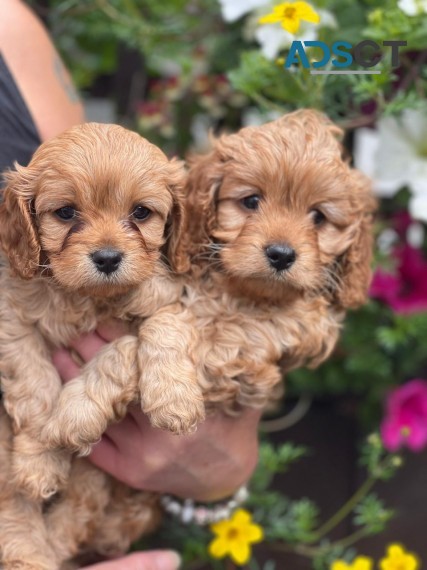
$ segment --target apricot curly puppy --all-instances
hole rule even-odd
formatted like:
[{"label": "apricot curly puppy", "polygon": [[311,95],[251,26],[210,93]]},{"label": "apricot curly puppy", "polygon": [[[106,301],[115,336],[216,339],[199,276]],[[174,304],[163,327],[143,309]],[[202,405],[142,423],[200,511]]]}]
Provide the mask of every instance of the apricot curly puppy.
[{"label": "apricot curly puppy", "polygon": [[[152,424],[180,433],[191,431],[204,416],[204,405],[192,364],[183,350],[176,351],[166,334],[155,337],[157,353],[163,352],[161,365],[143,357],[152,344],[147,326],[157,329],[157,311],[162,322],[161,308],[180,300],[183,282],[176,276],[172,276],[165,259],[178,271],[183,262],[177,255],[177,246],[184,223],[183,190],[185,174],[179,162],[169,161],[159,149],[135,133],[114,125],[85,124],[74,128],[41,146],[28,166],[9,173],[0,214],[0,241],[12,269],[2,268],[0,287],[0,364],[4,405],[13,422],[14,432],[12,470],[15,484],[34,499],[46,499],[65,484],[70,466],[70,450],[85,454],[101,436],[108,423],[123,416],[130,401],[139,399]],[[128,335],[110,344],[82,370],[81,376],[63,387],[51,360],[52,348],[68,345],[73,338],[95,329],[98,322],[110,316],[128,320],[134,325],[135,336]],[[181,331],[178,315],[167,327],[178,345],[191,345],[192,340]],[[139,370],[137,355],[139,351],[145,366]],[[145,341],[139,347],[138,335]]]},{"label": "apricot curly puppy", "polygon": [[[338,137],[341,132],[324,117],[312,111],[301,111],[260,127],[243,129],[235,135],[219,137],[209,155],[191,158],[188,182],[189,221],[186,235],[174,252],[184,269],[187,254],[192,253],[192,263],[179,302],[156,312],[156,320],[147,319],[139,334],[142,349],[137,352],[138,369],[146,365],[161,373],[168,344],[176,360],[187,362],[202,389],[208,407],[235,414],[242,405],[264,407],[277,396],[284,371],[306,364],[316,366],[328,356],[335,345],[346,309],[364,303],[369,282],[372,239],[372,214],[375,208],[368,181],[344,161]],[[144,531],[153,523],[155,515],[155,496],[131,497],[121,490],[112,506],[108,506],[112,491],[107,481],[98,481],[94,487],[86,485],[89,476],[92,482],[104,474],[90,475],[86,460],[73,461],[73,471],[64,495],[44,516],[45,533],[57,559],[61,562],[78,554],[83,548],[104,552],[117,546],[116,537],[123,548],[132,530]],[[106,522],[104,536],[90,534],[98,519]],[[146,518],[133,527],[131,522],[141,510]],[[150,510],[143,510],[149,504],[149,497],[154,501]],[[122,362],[124,371],[131,362]],[[180,328],[174,332],[175,318]],[[128,502],[121,502],[123,492]]]},{"label": "apricot curly puppy", "polygon": [[5,570],[53,570],[79,568],[94,560],[94,555],[113,557],[125,553],[133,542],[158,526],[161,513],[156,495],[131,489],[96,468],[87,459],[73,458],[69,481],[65,490],[50,505],[43,505],[18,492],[10,477],[13,436],[10,419],[0,401],[0,567]]},{"label": "apricot curly puppy", "polygon": [[341,131],[325,117],[315,111],[301,110],[259,127],[244,128],[237,133],[223,136],[213,141],[213,149],[208,155],[191,157],[188,183],[189,219],[191,223],[186,246],[193,258],[192,275],[187,281],[183,302],[193,317],[193,326],[200,332],[193,358],[199,367],[198,376],[201,380],[206,404],[232,412],[242,406],[264,407],[279,391],[284,372],[305,365],[316,366],[325,360],[335,346],[346,308],[355,308],[365,302],[371,271],[372,223],[375,204],[368,179],[353,169],[343,157],[340,142]]}]

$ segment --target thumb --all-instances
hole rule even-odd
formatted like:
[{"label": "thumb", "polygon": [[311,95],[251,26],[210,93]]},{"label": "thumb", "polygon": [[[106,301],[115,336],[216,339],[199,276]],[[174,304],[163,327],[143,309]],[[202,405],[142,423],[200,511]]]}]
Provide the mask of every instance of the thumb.
[{"label": "thumb", "polygon": [[180,557],[175,551],[159,550],[158,551],[138,552],[119,559],[100,563],[85,568],[88,570],[176,570],[180,567],[181,561]]}]

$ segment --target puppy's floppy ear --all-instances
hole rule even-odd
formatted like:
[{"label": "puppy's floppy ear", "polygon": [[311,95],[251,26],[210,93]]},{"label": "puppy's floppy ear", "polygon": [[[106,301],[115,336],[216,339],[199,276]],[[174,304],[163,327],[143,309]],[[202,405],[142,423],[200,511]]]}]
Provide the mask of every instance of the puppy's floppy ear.
[{"label": "puppy's floppy ear", "polygon": [[361,208],[357,216],[353,230],[352,240],[350,246],[340,259],[339,264],[340,285],[335,294],[335,303],[341,308],[357,308],[365,303],[372,275],[371,266],[373,250],[373,227],[374,215],[377,204],[371,192],[371,182],[358,171],[351,171],[358,189],[358,198]]},{"label": "puppy's floppy ear", "polygon": [[0,243],[9,260],[11,268],[16,274],[25,279],[30,279],[36,274],[39,268],[41,248],[33,216],[31,211],[35,184],[34,175],[30,169],[15,164],[16,171],[7,172],[4,176],[7,182],[4,192],[4,201],[0,207]]},{"label": "puppy's floppy ear", "polygon": [[178,273],[182,273],[188,270],[190,265],[190,260],[187,245],[186,235],[188,222],[188,214],[185,202],[184,190],[187,176],[182,162],[172,159],[169,164],[169,179],[168,184],[173,200],[172,210],[166,225],[166,256],[173,270]]},{"label": "puppy's floppy ear", "polygon": [[220,151],[222,139],[218,139],[215,143],[214,149],[206,155],[194,155],[189,158],[189,171],[187,187],[187,197],[189,204],[191,231],[191,241],[193,245],[193,253],[199,252],[212,239],[212,235],[215,229],[216,217],[216,198],[223,176],[223,170],[225,159]]}]

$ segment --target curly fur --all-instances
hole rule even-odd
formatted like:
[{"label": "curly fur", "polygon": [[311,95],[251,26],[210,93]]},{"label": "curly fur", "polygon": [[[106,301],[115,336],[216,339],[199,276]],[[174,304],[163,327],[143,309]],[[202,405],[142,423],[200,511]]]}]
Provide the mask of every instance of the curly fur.
[{"label": "curly fur", "polygon": [[[206,405],[234,415],[242,406],[265,407],[281,393],[283,373],[302,365],[317,366],[328,357],[336,344],[345,310],[364,303],[370,278],[372,216],[375,206],[368,181],[342,158],[339,129],[315,111],[299,111],[260,127],[243,129],[237,133],[213,140],[213,150],[205,156],[191,156],[187,187],[187,229],[173,241],[173,255],[187,275],[171,280],[164,275],[146,279],[120,310],[103,289],[96,301],[75,293],[64,298],[63,289],[76,281],[76,274],[66,273],[64,279],[32,278],[35,295],[25,293],[24,281],[6,283],[7,290],[14,289],[13,314],[22,322],[37,328],[39,333],[26,363],[26,374],[37,368],[32,387],[46,385],[46,379],[53,371],[48,359],[50,348],[41,342],[49,329],[50,343],[64,344],[79,332],[92,329],[99,317],[113,314],[123,319],[135,314],[150,316],[138,330],[138,340],[128,336],[113,343],[115,358],[111,360],[109,347],[84,369],[84,378],[68,384],[60,393],[54,380],[48,389],[59,399],[61,414],[67,421],[59,424],[43,392],[27,418],[19,403],[26,388],[8,406],[8,412],[19,417],[21,430],[30,418],[41,416],[50,428],[42,430],[49,440],[82,452],[100,427],[122,415],[135,389],[155,426],[181,425],[181,404],[188,401],[187,384],[175,378],[193,378],[189,386],[199,385]],[[128,512],[133,512],[128,525],[142,531],[144,525],[134,521],[139,510],[128,490],[119,491],[119,500],[111,506],[110,480],[81,460],[75,460],[65,495],[45,514],[46,535],[60,562],[77,554],[85,540],[101,553],[117,545],[112,532],[101,539],[95,532],[97,516],[108,528],[122,528]],[[27,261],[18,267],[17,256],[9,255],[16,272],[28,279],[47,256],[48,270],[54,272],[49,241],[54,234],[52,227],[44,234],[39,223],[35,230],[27,229],[25,246],[14,236],[14,245],[28,250]],[[286,243],[296,251],[296,260],[288,270],[277,272],[266,259],[265,248],[277,243]],[[170,374],[176,395],[173,405],[163,385],[148,380]],[[24,350],[22,331],[14,339],[14,365]],[[257,209],[245,208],[244,198],[255,194],[261,197]],[[126,377],[137,378],[138,371],[149,369],[150,374],[133,384]],[[47,294],[54,309],[45,324]],[[113,512],[117,515],[108,527],[104,514]],[[88,476],[95,486],[82,494]],[[34,222],[32,208],[21,223]],[[99,376],[109,388],[99,393]],[[120,492],[129,501],[124,509]],[[75,512],[80,513],[76,523],[71,523]],[[88,431],[82,432],[81,415]],[[33,485],[40,484],[40,470]],[[40,235],[42,243],[38,250],[37,240]],[[89,504],[96,514],[88,514]],[[10,338],[11,329],[2,338]]]},{"label": "curly fur", "polygon": [[[110,493],[118,493],[102,474],[90,475],[95,483],[92,490],[77,490],[76,479],[82,480],[93,468],[81,462],[71,463],[69,450],[88,454],[93,443],[98,441],[109,422],[120,419],[131,401],[140,400],[153,424],[178,433],[191,431],[204,416],[204,407],[200,388],[186,353],[172,362],[165,346],[163,364],[146,362],[138,368],[138,335],[147,335],[143,327],[156,328],[157,312],[180,299],[183,285],[178,273],[184,260],[176,249],[186,220],[182,194],[186,175],[181,164],[167,159],[160,150],[136,134],[114,125],[86,124],[72,129],[40,147],[27,168],[19,167],[9,174],[0,215],[0,241],[11,267],[3,266],[0,275],[0,364],[4,406],[11,419],[14,433],[10,458],[10,488],[18,492],[19,500],[8,492],[0,506],[3,517],[14,516],[13,501],[19,510],[33,509],[40,516],[41,503],[66,485],[71,470],[71,480],[66,489],[69,499],[64,504],[64,513],[77,499],[82,501],[76,513],[89,508],[85,500],[97,501],[95,489],[115,513],[116,526],[119,522],[120,500],[114,508]],[[68,345],[73,338],[94,330],[99,322],[111,316],[129,321],[135,334],[125,336],[107,346],[82,370],[81,375],[62,388],[60,379],[51,362],[51,352],[56,347]],[[5,568],[23,565],[37,568],[37,559],[28,558],[22,542],[36,544],[43,533],[0,533],[0,547]],[[117,271],[107,274],[97,270],[90,254],[107,246],[123,253],[123,259]],[[59,219],[57,210],[72,206],[79,214],[70,220]],[[136,206],[146,207],[152,213],[141,222],[132,214]],[[123,503],[121,526],[125,525],[126,515],[133,522],[128,506]],[[111,546],[120,549],[120,533],[117,529],[117,541],[110,532]],[[181,337],[178,317],[173,324],[177,343]],[[75,517],[64,518],[64,523],[73,526]],[[75,538],[74,550],[86,541]],[[85,515],[90,522],[96,513]],[[185,344],[189,341],[185,335],[180,343]]]},{"label": "curly fur", "polygon": [[[233,413],[240,405],[264,407],[280,393],[283,373],[303,365],[316,366],[326,359],[335,346],[346,308],[355,308],[365,302],[371,271],[373,213],[375,205],[368,180],[344,161],[340,141],[341,131],[324,116],[314,111],[301,110],[259,127],[249,127],[213,140],[213,148],[206,156],[191,156],[188,182],[189,230],[181,244],[193,261],[183,303],[192,316],[199,338],[193,358],[196,363],[206,403]],[[277,243],[292,246],[297,258],[290,268],[277,272],[269,263],[265,251],[268,246]],[[244,198],[259,195],[259,205],[255,210],[245,207]]]}]

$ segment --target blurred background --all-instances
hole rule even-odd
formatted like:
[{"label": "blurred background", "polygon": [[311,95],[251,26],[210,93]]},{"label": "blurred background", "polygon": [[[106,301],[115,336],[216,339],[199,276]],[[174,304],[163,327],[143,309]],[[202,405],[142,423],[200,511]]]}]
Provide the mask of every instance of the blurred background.
[{"label": "blurred background", "polygon": [[[287,400],[275,416],[264,421],[260,468],[254,480],[251,506],[255,518],[265,529],[266,542],[258,547],[248,566],[254,570],[329,568],[335,559],[344,560],[348,568],[355,568],[360,553],[379,561],[389,544],[398,542],[427,560],[425,530],[427,519],[427,423],[427,156],[427,0],[314,0],[308,4],[318,16],[316,24],[297,17],[297,30],[285,20],[265,24],[259,21],[278,5],[287,8],[307,3],[256,0],[34,0],[28,2],[45,22],[84,99],[89,120],[124,123],[163,148],[169,154],[184,157],[189,150],[202,152],[209,147],[209,132],[232,131],[246,125],[257,125],[300,107],[314,107],[325,112],[344,129],[344,144],[351,161],[371,177],[380,205],[376,228],[375,272],[369,304],[347,317],[342,340],[333,357],[317,371],[298,370],[286,379]],[[314,75],[300,65],[283,66],[291,44],[293,40],[349,41],[353,46],[365,39],[376,41],[382,58],[375,68],[382,73],[373,75]],[[163,533],[146,544],[169,542],[185,554],[188,568],[234,568],[233,563],[208,559],[209,532],[167,523]],[[383,40],[405,40],[398,66],[392,66],[391,49],[382,47]],[[322,58],[318,48],[306,50],[310,63]],[[415,570],[402,564],[390,570]],[[299,462],[285,473],[287,466],[299,457]],[[404,454],[387,454],[400,447]],[[371,431],[379,434],[363,441]]]}]

